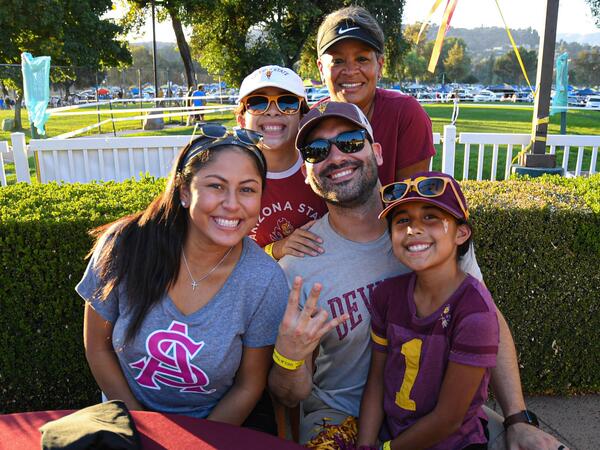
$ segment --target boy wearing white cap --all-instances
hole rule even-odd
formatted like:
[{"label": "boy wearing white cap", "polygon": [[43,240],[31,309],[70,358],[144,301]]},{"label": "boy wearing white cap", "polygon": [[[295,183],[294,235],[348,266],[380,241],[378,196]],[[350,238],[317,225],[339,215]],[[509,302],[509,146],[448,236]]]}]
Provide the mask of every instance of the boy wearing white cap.
[{"label": "boy wearing white cap", "polygon": [[313,222],[327,211],[324,201],[316,195],[305,182],[301,169],[303,161],[295,146],[295,141],[301,116],[309,110],[302,80],[293,70],[279,66],[271,65],[259,68],[244,79],[240,88],[240,102],[236,112],[237,125],[262,133],[263,138],[259,146],[265,155],[268,170],[266,187],[263,193],[258,224],[250,231],[250,236],[274,258],[279,259],[287,254],[298,256],[315,255],[322,251],[319,237],[307,230]]}]

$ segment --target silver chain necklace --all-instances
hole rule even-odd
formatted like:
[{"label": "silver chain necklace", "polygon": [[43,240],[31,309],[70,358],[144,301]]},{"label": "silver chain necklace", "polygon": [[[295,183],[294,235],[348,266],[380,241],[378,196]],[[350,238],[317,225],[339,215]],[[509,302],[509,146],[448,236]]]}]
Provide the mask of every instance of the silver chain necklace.
[{"label": "silver chain necklace", "polygon": [[231,252],[233,248],[233,245],[224,255],[219,262],[197,280],[194,279],[191,272],[184,252],[182,247],[182,252],[184,263],[189,275],[190,279],[192,280],[191,285],[194,291],[200,282],[201,282],[212,274],[223,262]]}]

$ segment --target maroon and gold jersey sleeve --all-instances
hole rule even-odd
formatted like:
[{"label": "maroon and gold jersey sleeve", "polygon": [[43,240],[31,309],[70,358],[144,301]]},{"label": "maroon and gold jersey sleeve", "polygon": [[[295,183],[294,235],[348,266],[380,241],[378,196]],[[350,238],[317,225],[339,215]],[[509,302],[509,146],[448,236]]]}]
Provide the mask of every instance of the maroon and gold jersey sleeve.
[{"label": "maroon and gold jersey sleeve", "polygon": [[461,302],[462,307],[455,322],[450,345],[449,360],[462,364],[480,367],[495,367],[499,340],[499,329],[495,306],[487,289],[478,282],[475,282],[465,290],[464,297]]},{"label": "maroon and gold jersey sleeve", "polygon": [[386,280],[378,286],[373,293],[371,301],[371,333],[372,349],[382,352],[386,352],[388,343],[386,332],[386,319],[389,302],[391,297],[390,284],[389,280]]}]

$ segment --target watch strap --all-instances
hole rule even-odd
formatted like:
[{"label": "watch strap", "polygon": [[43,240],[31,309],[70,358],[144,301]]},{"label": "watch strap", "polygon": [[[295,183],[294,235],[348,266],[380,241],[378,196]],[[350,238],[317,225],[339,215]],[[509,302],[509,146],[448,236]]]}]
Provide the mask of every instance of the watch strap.
[{"label": "watch strap", "polygon": [[518,423],[525,423],[539,428],[539,423],[536,415],[532,411],[524,410],[506,417],[503,423],[504,428],[507,429],[512,425]]}]

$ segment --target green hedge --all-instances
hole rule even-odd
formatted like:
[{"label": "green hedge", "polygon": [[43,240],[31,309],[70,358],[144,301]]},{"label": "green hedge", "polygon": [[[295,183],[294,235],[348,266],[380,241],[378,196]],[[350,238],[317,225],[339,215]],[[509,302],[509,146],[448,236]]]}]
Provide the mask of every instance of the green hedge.
[{"label": "green hedge", "polygon": [[[568,179],[549,177],[533,180],[512,180],[505,182],[465,182],[463,186],[472,210],[477,256],[487,284],[513,330],[518,348],[524,387],[529,394],[600,392],[600,375],[597,359],[600,352],[599,275],[600,247],[600,175],[585,179]],[[82,341],[82,301],[73,290],[85,268],[84,257],[93,243],[87,233],[90,228],[143,208],[164,188],[164,181],[147,178],[139,182],[61,185],[19,184],[0,189],[0,343],[0,412],[81,407],[98,401],[100,394],[85,362]]]},{"label": "green hedge", "polygon": [[589,178],[568,179],[550,176],[528,181],[515,179],[505,182],[468,182],[464,184],[467,198],[472,206],[477,258],[486,282],[499,308],[504,314],[512,330],[518,352],[524,390],[531,394],[556,394],[600,392],[600,373],[598,361],[600,342],[597,335],[600,328],[600,174]]},{"label": "green hedge", "polygon": [[18,184],[0,189],[0,343],[0,412],[77,408],[99,402],[100,394],[87,366],[83,350],[82,335],[83,302],[73,289],[81,277],[86,263],[84,259],[92,244],[88,230],[126,214],[143,209],[163,188],[165,180],[155,181],[147,179],[139,183],[130,181],[123,183],[58,185],[54,184]]}]

